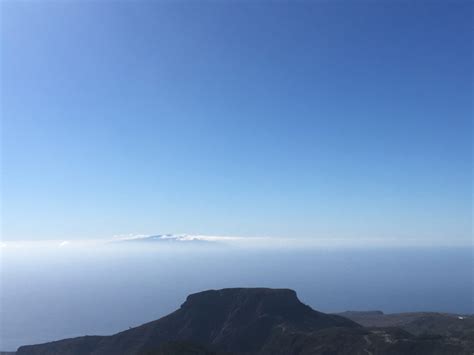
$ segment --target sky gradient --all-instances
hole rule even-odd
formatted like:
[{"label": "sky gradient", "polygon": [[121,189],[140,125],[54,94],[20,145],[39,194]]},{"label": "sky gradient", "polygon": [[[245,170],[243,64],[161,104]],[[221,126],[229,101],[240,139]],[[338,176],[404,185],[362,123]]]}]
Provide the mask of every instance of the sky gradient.
[{"label": "sky gradient", "polygon": [[23,2],[5,1],[1,3],[2,205],[2,236],[3,240],[104,238],[121,233],[188,233],[223,235],[322,238],[384,238],[401,241],[418,240],[421,244],[464,245],[472,244],[472,2],[465,2],[338,2],[199,2]]}]

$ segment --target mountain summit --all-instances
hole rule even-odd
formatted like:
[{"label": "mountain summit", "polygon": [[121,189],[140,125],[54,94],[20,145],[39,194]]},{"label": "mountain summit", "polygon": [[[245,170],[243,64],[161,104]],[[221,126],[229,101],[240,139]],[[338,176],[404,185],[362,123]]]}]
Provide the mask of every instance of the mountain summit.
[{"label": "mountain summit", "polygon": [[250,288],[231,288],[219,290],[211,290],[189,295],[178,310],[158,320],[122,332],[111,336],[89,336],[63,340],[39,345],[23,346],[18,349],[17,355],[109,355],[132,354],[147,355],[168,354],[194,354],[198,355],[213,354],[357,354],[383,354],[387,351],[391,354],[462,354],[464,348],[458,343],[453,343],[443,338],[420,339],[400,329],[367,329],[345,317],[317,312],[298,300],[295,291],[286,289]]}]

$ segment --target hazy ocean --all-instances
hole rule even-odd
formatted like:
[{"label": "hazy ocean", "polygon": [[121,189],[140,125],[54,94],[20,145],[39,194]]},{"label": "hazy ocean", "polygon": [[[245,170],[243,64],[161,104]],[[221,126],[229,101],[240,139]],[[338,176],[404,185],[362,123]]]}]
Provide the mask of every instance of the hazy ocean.
[{"label": "hazy ocean", "polygon": [[230,287],[278,287],[295,289],[300,299],[315,309],[326,312],[335,312],[349,310],[382,310],[386,312],[427,311],[473,313],[473,250],[456,248],[437,249],[433,248],[327,249],[275,249],[184,247],[179,246],[160,247],[146,246],[140,247],[67,248],[63,247],[1,248],[0,350],[14,350],[20,345],[38,343],[88,334],[111,334],[158,318],[178,308],[188,294],[206,289]]}]

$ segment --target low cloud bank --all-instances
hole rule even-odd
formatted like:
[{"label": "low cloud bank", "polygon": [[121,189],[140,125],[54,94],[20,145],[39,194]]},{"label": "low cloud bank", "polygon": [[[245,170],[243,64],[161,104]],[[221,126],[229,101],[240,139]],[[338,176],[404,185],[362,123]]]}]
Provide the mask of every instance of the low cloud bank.
[{"label": "low cloud bank", "polygon": [[110,247],[119,246],[144,246],[148,248],[174,246],[179,247],[188,246],[228,247],[243,248],[276,249],[300,249],[349,248],[392,248],[415,247],[470,247],[470,244],[461,244],[454,245],[443,240],[433,240],[398,238],[339,238],[317,237],[311,238],[291,237],[266,237],[222,236],[191,234],[162,234],[158,235],[142,234],[128,234],[124,235],[116,235],[111,238],[83,240],[50,240],[28,241],[0,241],[0,250],[31,248],[58,248],[65,249]]}]

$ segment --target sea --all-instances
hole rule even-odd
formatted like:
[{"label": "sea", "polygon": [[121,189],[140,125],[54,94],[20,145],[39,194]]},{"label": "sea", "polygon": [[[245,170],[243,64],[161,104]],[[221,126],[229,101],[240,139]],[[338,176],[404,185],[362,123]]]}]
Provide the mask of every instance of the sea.
[{"label": "sea", "polygon": [[380,310],[386,313],[421,311],[449,312],[463,314],[474,314],[473,272],[473,248],[447,247],[405,247],[347,248],[342,246],[329,248],[319,247],[292,248],[286,245],[278,248],[250,247],[231,247],[223,245],[172,243],[118,243],[105,245],[87,244],[77,247],[65,242],[26,245],[10,245],[3,243],[0,254],[0,351],[13,351],[22,345],[33,344],[86,335],[109,335],[157,319],[179,308],[189,294],[205,290],[233,287],[265,287],[294,289],[302,302],[321,312],[339,312],[349,310]]}]

